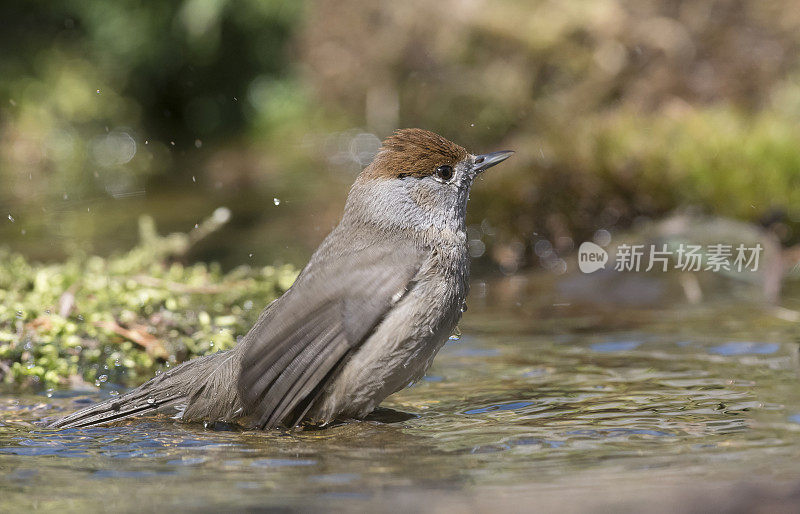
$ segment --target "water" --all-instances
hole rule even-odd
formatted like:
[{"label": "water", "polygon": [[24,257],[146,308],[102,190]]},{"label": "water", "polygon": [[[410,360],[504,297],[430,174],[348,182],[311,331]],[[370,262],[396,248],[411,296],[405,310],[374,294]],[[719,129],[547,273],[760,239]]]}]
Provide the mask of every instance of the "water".
[{"label": "water", "polygon": [[48,395],[0,395],[0,510],[240,510],[262,507],[338,510],[462,510],[626,511],[647,509],[654,512],[725,510],[795,506],[800,499],[800,399],[797,326],[776,316],[770,306],[725,297],[697,306],[666,300],[646,308],[580,303],[536,279],[521,288],[512,280],[476,288],[489,294],[470,299],[470,309],[461,324],[462,338],[448,343],[423,381],[383,403],[386,408],[369,419],[316,430],[265,433],[220,426],[189,425],[154,419],[91,429],[48,430],[35,425],[36,420],[75,409],[99,397],[99,393],[52,392]]}]

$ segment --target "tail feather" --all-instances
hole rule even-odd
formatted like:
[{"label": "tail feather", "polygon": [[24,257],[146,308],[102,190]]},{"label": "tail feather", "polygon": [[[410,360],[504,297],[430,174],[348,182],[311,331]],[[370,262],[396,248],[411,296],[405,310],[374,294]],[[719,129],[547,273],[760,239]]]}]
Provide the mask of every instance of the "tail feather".
[{"label": "tail feather", "polygon": [[218,420],[231,421],[240,415],[242,411],[236,388],[235,378],[239,363],[238,355],[234,351],[222,352],[191,360],[157,376],[141,386],[125,394],[85,408],[53,422],[49,426],[55,428],[72,428],[87,427],[120,420],[134,416],[160,413],[173,409],[181,413],[181,420]]}]

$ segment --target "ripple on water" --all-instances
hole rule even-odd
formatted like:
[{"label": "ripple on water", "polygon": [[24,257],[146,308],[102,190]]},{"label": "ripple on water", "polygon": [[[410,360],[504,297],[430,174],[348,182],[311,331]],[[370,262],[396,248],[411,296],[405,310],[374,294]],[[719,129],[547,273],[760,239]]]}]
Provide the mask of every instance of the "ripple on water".
[{"label": "ripple on water", "polygon": [[614,352],[631,351],[639,347],[643,343],[640,341],[610,341],[606,342],[596,343],[590,346],[591,349],[597,352]]},{"label": "ripple on water", "polygon": [[538,446],[550,448],[559,448],[567,444],[562,440],[551,440],[534,437],[527,437],[523,436],[514,438],[507,443],[513,446]]},{"label": "ripple on water", "polygon": [[208,461],[208,458],[204,457],[183,457],[179,459],[175,459],[167,461],[167,464],[171,465],[190,466],[202,464]]},{"label": "ripple on water", "polygon": [[781,346],[777,343],[750,342],[744,341],[731,341],[713,347],[709,349],[709,353],[728,356],[754,354],[766,355],[777,353]]},{"label": "ripple on water", "polygon": [[496,411],[501,411],[518,410],[533,405],[535,402],[527,401],[523,401],[519,402],[515,402],[499,404],[494,404],[479,408],[464,411],[464,414],[473,415]]},{"label": "ripple on water", "polygon": [[318,463],[316,460],[308,459],[293,459],[271,458],[265,458],[263,459],[257,459],[251,462],[251,466],[257,467],[272,468],[303,466],[312,466]]},{"label": "ripple on water", "polygon": [[[403,490],[418,498],[435,487],[461,493],[477,486],[508,486],[515,490],[553,479],[569,485],[576,475],[587,481],[625,481],[621,469],[664,470],[674,476],[686,475],[750,477],[752,470],[796,470],[800,433],[800,405],[796,391],[797,378],[789,343],[796,334],[783,325],[765,329],[760,318],[747,323],[739,309],[728,323],[738,323],[736,332],[720,333],[726,325],[716,315],[697,327],[684,323],[677,327],[669,313],[655,322],[616,312],[606,329],[587,317],[590,329],[546,319],[556,330],[537,327],[529,333],[504,328],[494,335],[468,336],[443,348],[428,376],[417,386],[390,398],[384,407],[394,408],[361,423],[342,423],[325,429],[268,433],[207,430],[201,426],[151,420],[87,429],[49,430],[32,425],[35,420],[73,410],[100,397],[100,393],[80,398],[6,395],[0,399],[0,470],[0,504],[7,493],[19,492],[15,510],[23,510],[25,500],[42,496],[43,483],[50,498],[106,498],[109,491],[160,505],[273,506],[300,499],[320,502],[335,511],[347,502],[357,510],[399,510],[365,503],[384,501],[386,491]],[[764,331],[784,337],[763,342]],[[637,323],[619,328],[628,318]],[[52,508],[71,507],[54,502]],[[749,323],[752,333],[740,328]],[[653,480],[647,472],[639,478]]]},{"label": "ripple on water", "polygon": [[348,484],[360,478],[360,475],[356,473],[331,473],[333,474],[316,475],[309,477],[309,480],[320,483],[329,484]]},{"label": "ripple on water", "polygon": [[128,470],[103,469],[95,471],[92,475],[93,478],[98,479],[118,478],[137,479],[175,475],[175,471]]},{"label": "ripple on water", "polygon": [[571,436],[583,436],[593,438],[610,438],[617,437],[640,436],[663,437],[676,437],[676,434],[663,431],[648,429],[618,428],[614,429],[606,429],[602,430],[592,429],[583,429],[565,432],[565,434]]}]

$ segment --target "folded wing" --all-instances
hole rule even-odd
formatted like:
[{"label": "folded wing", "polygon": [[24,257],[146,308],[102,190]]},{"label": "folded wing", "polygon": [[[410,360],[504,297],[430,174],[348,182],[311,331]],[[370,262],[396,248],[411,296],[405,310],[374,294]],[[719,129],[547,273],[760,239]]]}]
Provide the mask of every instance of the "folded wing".
[{"label": "folded wing", "polygon": [[388,312],[394,302],[408,290],[423,262],[424,252],[415,246],[393,243],[368,247],[363,250],[338,257],[335,262],[322,269],[306,269],[289,291],[270,307],[268,318],[257,324],[247,336],[250,340],[242,360],[238,386],[240,396],[247,410],[262,428],[273,428],[280,424],[294,426],[300,422],[351,351],[359,346]]}]

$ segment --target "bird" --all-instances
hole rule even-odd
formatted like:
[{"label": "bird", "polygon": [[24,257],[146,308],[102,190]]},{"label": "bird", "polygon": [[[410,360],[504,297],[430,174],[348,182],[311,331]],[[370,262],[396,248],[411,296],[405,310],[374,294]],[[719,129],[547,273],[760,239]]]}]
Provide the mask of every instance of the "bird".
[{"label": "bird", "polygon": [[131,391],[77,411],[48,424],[55,429],[88,427],[149,414],[168,414],[181,421],[238,424],[255,429],[295,428],[300,425],[324,426],[336,421],[363,419],[388,396],[421,379],[461,318],[469,288],[469,266],[465,218],[470,190],[478,174],[512,156],[513,150],[476,155],[430,130],[413,128],[401,129],[384,139],[372,162],[360,172],[350,190],[340,222],[321,243],[288,291],[266,306],[250,330],[234,348],[190,360],[160,374]]}]

